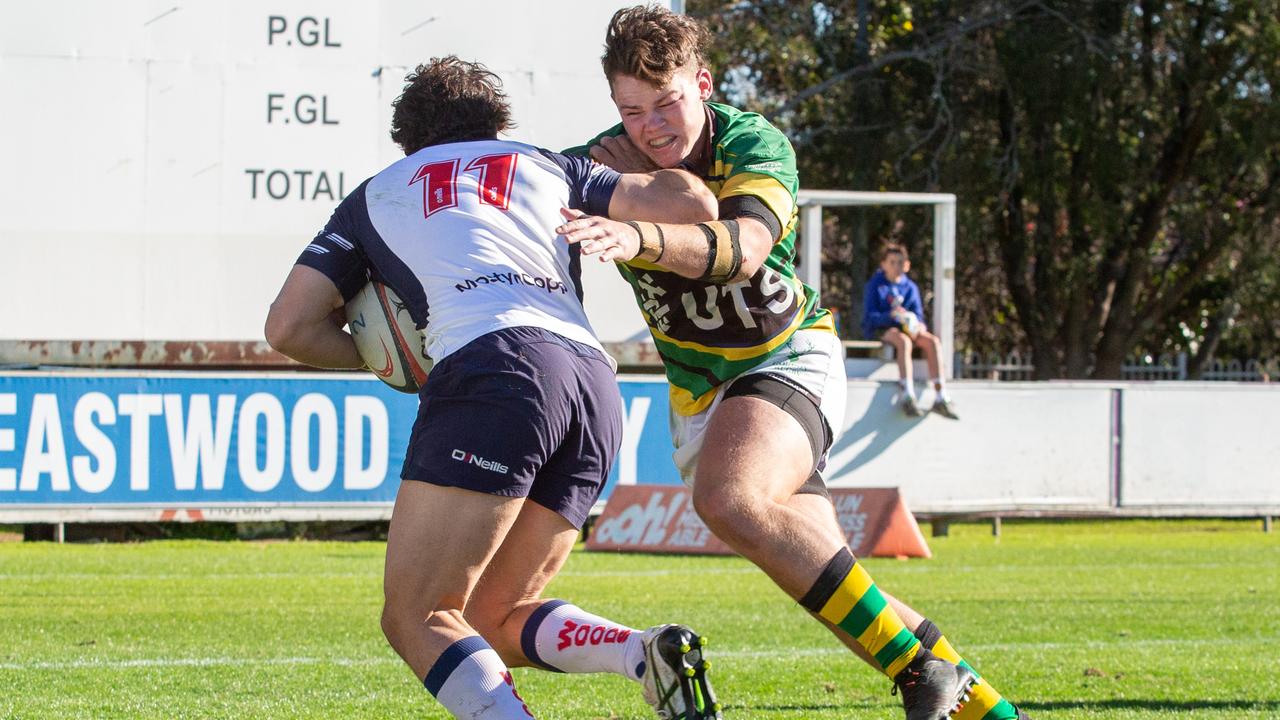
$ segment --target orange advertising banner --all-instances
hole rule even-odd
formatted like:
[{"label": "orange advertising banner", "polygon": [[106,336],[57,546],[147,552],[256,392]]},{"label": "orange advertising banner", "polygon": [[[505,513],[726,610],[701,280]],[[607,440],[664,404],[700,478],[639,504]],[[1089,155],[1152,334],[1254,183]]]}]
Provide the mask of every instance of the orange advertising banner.
[{"label": "orange advertising banner", "polygon": [[[734,552],[713,534],[696,514],[687,488],[668,485],[619,485],[614,488],[603,513],[594,523],[586,543],[587,549],[641,552],[730,555]],[[862,557],[930,557],[931,553],[914,517],[907,508],[897,488],[834,488],[830,491],[839,522],[855,555]]]}]

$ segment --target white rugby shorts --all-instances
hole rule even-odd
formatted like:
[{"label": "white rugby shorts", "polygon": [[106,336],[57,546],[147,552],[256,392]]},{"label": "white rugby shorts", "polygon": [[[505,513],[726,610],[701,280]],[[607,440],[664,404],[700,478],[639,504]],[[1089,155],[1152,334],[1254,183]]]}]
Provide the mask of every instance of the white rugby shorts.
[{"label": "white rugby shorts", "polygon": [[[740,376],[763,373],[778,377],[803,389],[819,400],[819,409],[831,432],[833,444],[843,428],[847,389],[843,347],[838,337],[829,331],[809,329],[798,331],[759,365]],[[669,420],[674,447],[673,459],[685,484],[692,487],[698,459],[709,422],[731,383],[731,379],[719,387],[711,404],[701,413],[690,416],[681,415],[671,410]],[[825,453],[819,467],[825,462]]]}]

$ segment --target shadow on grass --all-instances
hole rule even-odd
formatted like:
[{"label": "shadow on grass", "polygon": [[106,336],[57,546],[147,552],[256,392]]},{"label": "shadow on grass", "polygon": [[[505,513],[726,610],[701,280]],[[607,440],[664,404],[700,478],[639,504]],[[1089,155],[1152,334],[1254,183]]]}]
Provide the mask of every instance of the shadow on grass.
[{"label": "shadow on grass", "polygon": [[1139,710],[1187,713],[1197,711],[1228,711],[1239,710],[1280,712],[1280,700],[1213,700],[1179,701],[1143,699],[1115,699],[1111,700],[1079,701],[1017,702],[1018,707],[1029,712],[1039,710]]}]

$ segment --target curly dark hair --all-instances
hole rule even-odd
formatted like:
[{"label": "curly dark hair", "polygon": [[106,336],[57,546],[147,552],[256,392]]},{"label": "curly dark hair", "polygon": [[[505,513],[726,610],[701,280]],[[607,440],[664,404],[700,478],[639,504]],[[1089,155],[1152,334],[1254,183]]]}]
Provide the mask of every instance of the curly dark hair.
[{"label": "curly dark hair", "polygon": [[463,61],[451,55],[419,65],[407,75],[403,92],[393,103],[391,138],[408,155],[428,146],[445,143],[495,138],[498,133],[513,127],[509,105],[498,77],[481,64]]},{"label": "curly dark hair", "polygon": [[630,76],[658,86],[665,84],[676,71],[692,63],[699,68],[706,65],[701,49],[709,40],[709,33],[698,21],[658,5],[643,5],[618,10],[613,16],[607,29],[604,54],[601,60],[606,77],[611,83],[617,75]]}]

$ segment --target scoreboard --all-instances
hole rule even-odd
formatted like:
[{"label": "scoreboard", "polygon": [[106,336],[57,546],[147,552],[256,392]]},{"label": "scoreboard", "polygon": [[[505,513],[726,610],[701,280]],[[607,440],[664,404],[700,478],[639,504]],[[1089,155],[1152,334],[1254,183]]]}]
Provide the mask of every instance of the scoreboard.
[{"label": "scoreboard", "polygon": [[[400,155],[388,136],[392,104],[409,69],[433,57],[452,54],[483,63],[502,78],[517,124],[508,137],[554,149],[576,145],[618,121],[599,64],[607,19],[627,2],[561,0],[472,3],[396,0],[355,3],[339,0],[218,1],[51,0],[0,5],[0,92],[7,108],[0,115],[0,252],[0,284],[7,290],[0,340],[261,340],[266,309],[295,258],[344,195]],[[622,340],[644,332],[625,285],[608,268],[593,267],[585,282],[592,319],[605,340]]]}]

